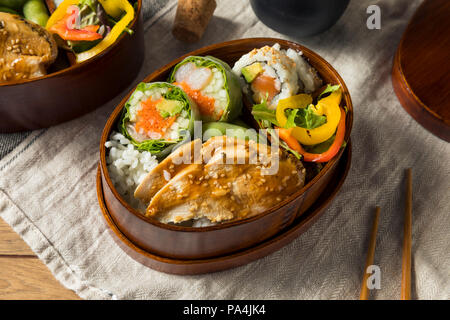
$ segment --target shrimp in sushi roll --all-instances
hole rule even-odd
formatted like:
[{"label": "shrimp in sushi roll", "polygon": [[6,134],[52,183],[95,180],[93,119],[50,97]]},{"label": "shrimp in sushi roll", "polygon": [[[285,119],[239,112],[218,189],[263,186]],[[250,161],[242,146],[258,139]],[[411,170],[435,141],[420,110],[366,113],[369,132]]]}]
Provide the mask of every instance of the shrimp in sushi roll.
[{"label": "shrimp in sushi roll", "polygon": [[125,105],[119,124],[120,131],[139,150],[148,151],[153,155],[160,157],[166,157],[176,145],[182,143],[193,134],[194,121],[200,119],[198,108],[185,92],[178,87],[169,83],[161,82],[155,82],[153,83],[140,83]]},{"label": "shrimp in sushi roll", "polygon": [[201,115],[202,121],[231,121],[241,114],[242,106],[242,94],[238,78],[232,71],[229,65],[219,59],[209,56],[204,57],[198,56],[189,56],[175,66],[169,78],[169,82],[176,84],[181,88],[195,101],[199,108]]}]

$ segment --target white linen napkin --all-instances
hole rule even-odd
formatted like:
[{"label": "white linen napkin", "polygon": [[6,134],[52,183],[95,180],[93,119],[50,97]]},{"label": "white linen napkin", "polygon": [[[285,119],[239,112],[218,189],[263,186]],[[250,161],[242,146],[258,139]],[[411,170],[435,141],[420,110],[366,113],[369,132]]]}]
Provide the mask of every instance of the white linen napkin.
[{"label": "white linen napkin", "polygon": [[[146,57],[143,69],[129,89],[106,105],[83,117],[51,128],[32,132],[16,148],[0,161],[0,216],[22,237],[62,284],[87,299],[358,299],[374,209],[377,204],[381,207],[375,262],[381,269],[381,289],[373,293],[377,299],[398,299],[400,295],[401,269],[401,251],[404,199],[404,168],[413,167],[413,297],[423,299],[450,299],[450,219],[448,203],[450,196],[450,145],[428,133],[402,109],[393,91],[390,77],[393,56],[408,21],[420,1],[401,0],[365,1],[352,1],[337,24],[321,35],[304,39],[293,39],[319,53],[335,67],[348,86],[354,103],[355,115],[352,137],[353,151],[352,168],[342,189],[328,210],[310,229],[284,248],[264,258],[238,268],[216,273],[192,276],[169,275],[147,268],[126,255],[115,243],[109,234],[98,205],[95,185],[100,135],[107,118],[125,93],[151,72],[183,54],[202,46],[227,40],[258,36],[285,37],[268,28],[257,19],[247,1],[218,1],[218,6],[203,38],[199,43],[187,45],[174,39],[170,32],[176,9],[176,1],[171,0],[145,24]],[[366,26],[366,8],[374,3],[381,7],[381,30],[368,30]]]}]

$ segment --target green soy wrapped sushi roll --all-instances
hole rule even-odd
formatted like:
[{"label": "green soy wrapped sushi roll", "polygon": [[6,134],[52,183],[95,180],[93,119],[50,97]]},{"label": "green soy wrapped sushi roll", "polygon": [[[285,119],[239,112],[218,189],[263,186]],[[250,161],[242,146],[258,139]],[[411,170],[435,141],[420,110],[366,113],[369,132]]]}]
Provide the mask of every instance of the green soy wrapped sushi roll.
[{"label": "green soy wrapped sushi roll", "polygon": [[180,144],[193,135],[194,123],[195,120],[200,120],[199,112],[196,103],[192,101],[186,93],[178,87],[169,83],[163,82],[156,82],[152,83],[140,83],[125,105],[119,124],[119,130],[139,150],[148,151],[159,158],[167,156],[175,146]]},{"label": "green soy wrapped sushi roll", "polygon": [[199,108],[201,115],[203,121],[230,121],[241,115],[242,105],[242,95],[238,77],[232,71],[229,65],[219,59],[209,56],[204,57],[198,56],[189,56],[175,66],[168,80],[181,88],[195,101]]}]

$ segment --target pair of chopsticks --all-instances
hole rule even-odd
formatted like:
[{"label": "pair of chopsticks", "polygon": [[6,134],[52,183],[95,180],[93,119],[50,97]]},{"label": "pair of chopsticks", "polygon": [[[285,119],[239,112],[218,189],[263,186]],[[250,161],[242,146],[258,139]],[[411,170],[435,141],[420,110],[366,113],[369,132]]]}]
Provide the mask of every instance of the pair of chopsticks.
[{"label": "pair of chopsticks", "polygon": [[[402,252],[402,270],[401,293],[401,300],[410,300],[411,296],[411,254],[412,232],[412,169],[408,168],[406,171],[406,191],[404,225],[404,232]],[[367,284],[367,280],[369,276],[366,269],[371,265],[373,265],[375,251],[376,239],[380,210],[380,207],[376,207],[375,215],[372,227],[368,251],[361,288],[360,300],[367,300],[369,296],[369,292]]]}]

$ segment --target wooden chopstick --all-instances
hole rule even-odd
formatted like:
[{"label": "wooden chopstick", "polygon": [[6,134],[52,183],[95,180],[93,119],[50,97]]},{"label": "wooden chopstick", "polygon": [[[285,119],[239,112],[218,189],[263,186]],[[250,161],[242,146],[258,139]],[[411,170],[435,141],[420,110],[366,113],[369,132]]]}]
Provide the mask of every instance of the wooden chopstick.
[{"label": "wooden chopstick", "polygon": [[412,231],[412,169],[408,168],[406,171],[406,195],[404,223],[404,230],[402,264],[402,271],[401,294],[401,300],[411,300],[411,253]]},{"label": "wooden chopstick", "polygon": [[380,211],[380,207],[376,207],[375,215],[372,227],[369,245],[367,256],[361,285],[360,300],[367,300],[369,296],[369,292],[367,284],[367,280],[369,276],[367,272],[368,267],[373,264],[375,251],[377,231],[378,224]]}]

